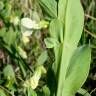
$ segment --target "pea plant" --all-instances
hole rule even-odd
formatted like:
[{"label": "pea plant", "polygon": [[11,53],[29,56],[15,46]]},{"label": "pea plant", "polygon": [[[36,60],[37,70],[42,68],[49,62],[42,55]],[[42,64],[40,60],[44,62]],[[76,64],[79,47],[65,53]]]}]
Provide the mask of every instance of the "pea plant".
[{"label": "pea plant", "polygon": [[[51,96],[76,96],[74,95],[78,92],[82,94],[82,90],[85,91],[82,89],[81,88],[82,86],[86,80],[89,72],[91,59],[91,50],[89,45],[83,45],[78,47],[78,45],[80,38],[82,34],[84,23],[84,14],[83,9],[81,5],[80,0],[38,0],[39,3],[44,13],[45,18],[50,21],[49,27],[49,31],[50,37],[48,37],[45,39],[45,43],[47,48],[53,48],[55,56],[55,60],[53,64],[52,65],[52,69],[55,76],[55,78],[53,82],[56,82],[54,88],[52,89],[51,87]],[[90,96],[90,94],[85,95],[88,96]],[[51,75],[50,78],[52,78]]]}]

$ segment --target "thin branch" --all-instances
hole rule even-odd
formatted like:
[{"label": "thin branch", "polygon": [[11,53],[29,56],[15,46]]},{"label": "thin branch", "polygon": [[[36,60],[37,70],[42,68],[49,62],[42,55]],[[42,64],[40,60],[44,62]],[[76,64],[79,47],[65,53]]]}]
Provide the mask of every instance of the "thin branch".
[{"label": "thin branch", "polygon": [[84,31],[96,39],[96,35],[84,28]]},{"label": "thin branch", "polygon": [[96,18],[87,14],[85,14],[85,17],[89,18],[96,21]]},{"label": "thin branch", "polygon": [[12,96],[14,96],[14,94],[13,94],[8,90],[4,87],[0,85],[0,88]]},{"label": "thin branch", "polygon": [[94,89],[89,93],[91,94],[96,91],[96,87],[95,89]]}]

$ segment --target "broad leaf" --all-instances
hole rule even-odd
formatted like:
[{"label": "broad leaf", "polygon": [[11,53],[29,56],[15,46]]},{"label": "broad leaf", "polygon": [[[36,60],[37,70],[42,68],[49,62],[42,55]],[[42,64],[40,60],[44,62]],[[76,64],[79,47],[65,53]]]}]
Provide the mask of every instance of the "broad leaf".
[{"label": "broad leaf", "polygon": [[70,63],[66,77],[65,81],[63,82],[65,82],[64,85],[63,94],[65,94],[65,96],[69,96],[73,95],[74,96],[75,94],[84,83],[85,82],[89,72],[91,59],[91,49],[87,46],[82,46],[84,47],[77,48],[77,49],[71,59]]},{"label": "broad leaf", "polygon": [[[53,65],[53,69],[55,73],[57,81],[58,81],[58,82],[57,86],[58,85],[57,89],[56,96],[63,96],[67,96],[67,92],[66,95],[65,95],[64,91],[65,93],[67,89],[65,90],[64,90],[66,86],[66,82],[64,81],[68,80],[66,78],[66,74],[68,74],[67,72],[70,65],[70,61],[72,56],[78,45],[79,40],[80,40],[83,28],[84,22],[84,13],[82,7],[80,3],[80,0],[58,0],[57,3],[58,7],[57,10],[58,8],[58,13],[57,18],[56,18],[52,20],[51,20],[49,28],[50,36],[50,38],[53,38],[51,39],[46,39],[45,42],[47,46],[47,47],[52,48],[54,48],[55,57],[55,61]],[[83,79],[82,80],[82,84],[81,83],[77,86],[81,87],[80,86],[83,84],[87,76]],[[49,2],[54,1],[52,0],[47,0],[46,2],[48,2],[50,4]],[[75,95],[73,93],[71,94],[70,92],[69,96]],[[47,7],[49,8],[47,3],[45,4],[47,4],[45,10]],[[87,72],[87,70],[90,70],[88,69],[84,70]],[[68,85],[68,87],[69,89],[70,85]],[[72,69],[73,73],[75,72]],[[91,59],[89,58],[88,58],[89,60]],[[74,90],[77,91],[77,89]],[[45,0],[41,0],[43,1]],[[51,11],[50,12],[51,14]],[[54,12],[55,14],[55,11]]]},{"label": "broad leaf", "polygon": [[3,38],[5,36],[6,32],[6,28],[2,28],[1,30],[0,28],[0,38]]},{"label": "broad leaf", "polygon": [[[63,47],[62,56],[60,68],[59,79],[58,83],[58,87],[57,96],[63,96],[63,91],[64,85],[63,87],[64,83],[66,74],[69,64],[71,57],[77,46],[81,36],[84,22],[84,15],[81,4],[80,5],[80,0],[68,0],[68,2],[66,6],[67,6],[66,10],[66,14],[64,24],[65,31],[64,34],[64,38]],[[75,3],[73,7],[73,2],[75,2]]]},{"label": "broad leaf", "polygon": [[6,79],[10,79],[14,78],[15,80],[15,74],[11,65],[9,63],[4,69],[3,71],[4,75],[4,76]]},{"label": "broad leaf", "polygon": [[16,41],[16,37],[17,33],[12,30],[14,29],[10,28],[8,32],[6,32],[6,33],[3,37],[4,42],[8,45],[11,46],[13,43],[14,45]]},{"label": "broad leaf", "polygon": [[58,18],[64,23],[65,18],[67,9],[68,0],[59,0],[58,5]]},{"label": "broad leaf", "polygon": [[42,10],[46,13],[49,18],[56,18],[57,16],[57,2],[54,0],[38,0],[38,1],[40,4],[42,8]]}]

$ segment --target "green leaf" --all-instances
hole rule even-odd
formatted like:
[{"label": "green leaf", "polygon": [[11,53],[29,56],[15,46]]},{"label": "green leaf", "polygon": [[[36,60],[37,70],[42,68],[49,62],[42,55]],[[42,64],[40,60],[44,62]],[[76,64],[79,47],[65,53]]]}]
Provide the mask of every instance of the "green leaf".
[{"label": "green leaf", "polygon": [[4,68],[3,72],[4,76],[6,79],[10,79],[14,78],[15,80],[15,74],[13,69],[11,65],[9,64]]},{"label": "green leaf", "polygon": [[91,60],[91,48],[90,50],[89,46],[85,46],[81,47],[77,48],[77,49],[71,59],[69,67],[67,73],[66,78],[64,82],[65,82],[64,85],[65,83],[63,90],[63,94],[65,94],[65,96],[69,96],[73,95],[74,96],[75,94],[79,89],[80,88],[81,88],[84,83],[85,82],[87,77],[89,73],[90,66]]},{"label": "green leaf", "polygon": [[18,59],[15,61],[17,61],[22,73],[22,74],[25,79],[26,75],[26,68],[24,63],[20,58],[18,63]]},{"label": "green leaf", "polygon": [[60,43],[53,38],[47,38],[44,40],[47,48],[52,48],[56,46],[56,45],[60,45],[58,44]]},{"label": "green leaf", "polygon": [[16,40],[17,33],[12,30],[14,29],[10,28],[8,32],[7,31],[4,37],[3,35],[3,38],[4,42],[10,46],[10,45],[15,44]]},{"label": "green leaf", "polygon": [[[69,0],[68,2],[66,14],[65,25],[65,32],[64,36],[65,38],[64,39],[67,44],[71,46],[73,47],[71,48],[76,48],[77,45],[79,40],[80,40],[81,35],[82,33],[84,22],[84,13],[82,7],[80,3],[80,0],[74,0],[76,1],[72,0]],[[75,2],[74,6],[73,7],[73,2]]]},{"label": "green leaf", "polygon": [[48,57],[47,51],[43,51],[40,55],[37,60],[37,63],[35,64],[40,65],[44,64]]},{"label": "green leaf", "polygon": [[[64,30],[63,26],[64,26],[62,22],[58,19],[55,19],[51,21],[49,28],[50,35],[52,39],[48,40],[50,41],[50,43],[49,42],[45,42],[47,45],[47,47],[49,43],[50,44],[51,44],[50,47],[51,46],[53,45],[51,43],[54,43],[53,44],[55,55],[55,63],[53,65],[53,69],[58,79],[58,76],[57,76],[59,73],[59,69],[62,55],[62,51],[64,39]],[[48,41],[47,39],[46,41]]]},{"label": "green leaf", "polygon": [[0,88],[0,96],[9,96],[9,94],[4,91],[4,90]]},{"label": "green leaf", "polygon": [[50,96],[50,92],[49,88],[45,85],[43,88],[43,90],[44,96]]},{"label": "green leaf", "polygon": [[1,0],[0,2],[0,11],[3,10],[4,6],[4,4]]},{"label": "green leaf", "polygon": [[59,0],[58,5],[58,18],[63,22],[65,22],[66,11],[67,11],[68,0]]},{"label": "green leaf", "polygon": [[1,11],[1,15],[5,20],[5,21],[7,24],[10,19],[12,7],[12,5],[8,3],[6,3],[3,10]]},{"label": "green leaf", "polygon": [[78,91],[78,93],[83,95],[84,96],[91,96],[88,92],[88,91],[82,88],[81,87]]},{"label": "green leaf", "polygon": [[63,26],[64,26],[62,22],[58,19],[55,19],[51,21],[49,28],[50,36],[55,39],[59,42],[63,42],[64,38],[64,30]]},{"label": "green leaf", "polygon": [[57,2],[54,0],[38,0],[39,3],[42,8],[42,10],[46,13],[49,18],[56,18],[57,16]]},{"label": "green leaf", "polygon": [[[84,15],[82,7],[80,3],[80,0],[74,0],[76,1],[72,0],[68,0],[66,11],[66,14],[64,24],[64,30],[65,28],[64,33],[64,39],[62,51],[62,55],[60,67],[59,71],[60,70],[59,74],[58,87],[57,96],[63,96],[63,90],[64,86],[63,86],[65,82],[64,83],[66,75],[68,68],[71,57],[77,46],[81,36],[83,28],[84,20]],[[75,4],[72,3],[75,2]]]},{"label": "green leaf", "polygon": [[27,90],[28,95],[26,96],[37,96],[36,92],[35,92],[30,86]]},{"label": "green leaf", "polygon": [[[64,92],[65,92],[64,90],[66,83],[65,85],[66,76],[70,63],[71,57],[72,57],[74,52],[78,45],[78,43],[81,37],[84,23],[84,14],[83,9],[80,3],[80,0],[58,0],[57,4],[58,6],[58,14],[57,18],[56,18],[52,20],[51,20],[49,28],[50,35],[50,38],[54,39],[53,40],[53,41],[50,39],[46,39],[45,41],[46,45],[50,48],[54,47],[55,59],[55,61],[53,65],[53,69],[56,75],[56,78],[58,82],[57,86],[56,95],[57,96],[63,96],[67,96],[67,94],[65,95]],[[71,96],[75,94],[73,94],[68,95]],[[59,42],[59,44],[58,44],[55,42]],[[52,2],[50,1],[48,0],[48,2]],[[70,85],[67,86],[70,87]],[[45,9],[46,11],[46,8]],[[51,11],[50,12],[51,14]]]},{"label": "green leaf", "polygon": [[5,84],[6,88],[9,88],[11,90],[13,86],[13,85],[15,82],[16,81],[15,74],[11,65],[9,64],[3,69],[3,73],[6,80],[7,79],[6,83]]},{"label": "green leaf", "polygon": [[5,36],[6,32],[6,28],[2,28],[1,30],[0,28],[0,37],[3,38]]}]

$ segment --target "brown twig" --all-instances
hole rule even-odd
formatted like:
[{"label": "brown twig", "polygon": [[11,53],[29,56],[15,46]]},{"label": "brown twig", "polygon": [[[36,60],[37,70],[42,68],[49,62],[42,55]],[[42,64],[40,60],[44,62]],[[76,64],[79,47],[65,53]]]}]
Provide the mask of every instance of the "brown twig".
[{"label": "brown twig", "polygon": [[85,14],[85,17],[89,18],[96,21],[96,18],[87,14]]},{"label": "brown twig", "polygon": [[84,28],[84,31],[96,39],[96,35]]},{"label": "brown twig", "polygon": [[95,88],[89,93],[91,94],[96,91],[96,88]]}]

